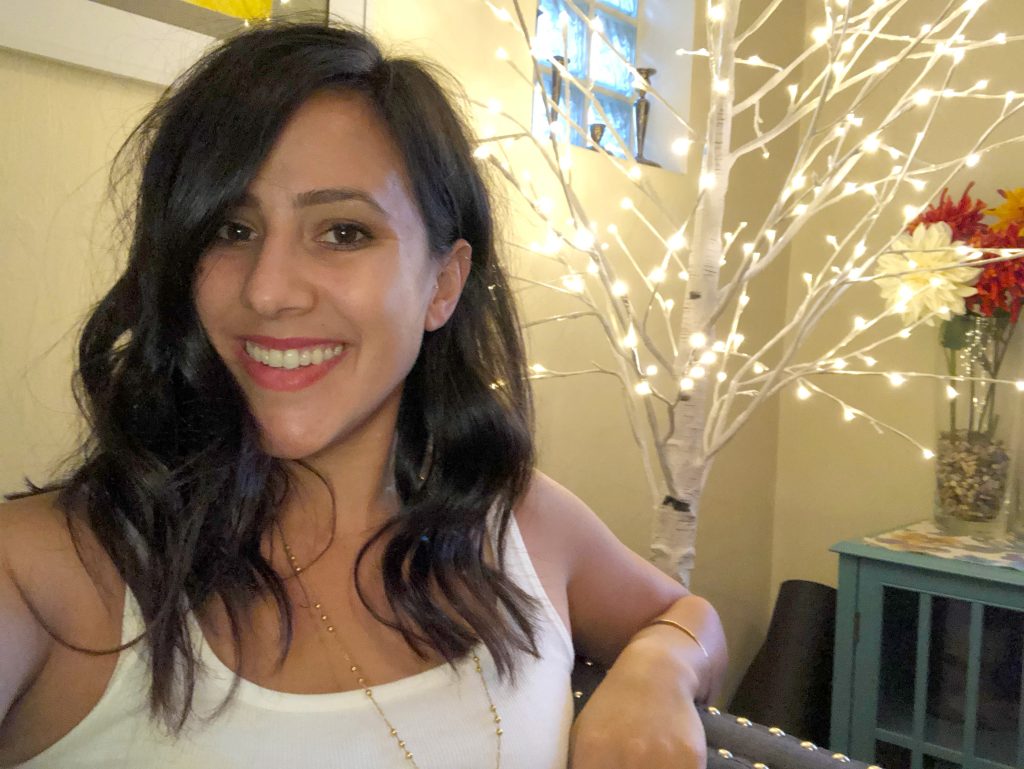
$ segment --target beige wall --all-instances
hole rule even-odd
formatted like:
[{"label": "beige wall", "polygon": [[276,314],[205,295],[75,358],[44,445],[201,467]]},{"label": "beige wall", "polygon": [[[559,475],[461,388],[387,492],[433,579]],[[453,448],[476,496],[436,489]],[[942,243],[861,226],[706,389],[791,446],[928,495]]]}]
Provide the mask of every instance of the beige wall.
[{"label": "beige wall", "polygon": [[0,126],[0,283],[5,289],[0,308],[0,356],[6,364],[0,370],[0,492],[20,489],[24,475],[38,482],[46,480],[52,465],[75,444],[79,424],[69,388],[74,341],[81,316],[111,282],[118,257],[110,251],[112,213],[105,201],[108,165],[123,137],[157,95],[157,88],[0,48],[0,87],[5,113]]}]

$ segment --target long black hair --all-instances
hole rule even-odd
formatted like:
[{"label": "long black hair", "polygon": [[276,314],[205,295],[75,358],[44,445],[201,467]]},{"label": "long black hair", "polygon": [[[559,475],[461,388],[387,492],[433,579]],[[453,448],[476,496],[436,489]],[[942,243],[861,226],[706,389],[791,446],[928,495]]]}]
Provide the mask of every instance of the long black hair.
[{"label": "long black hair", "polygon": [[[537,653],[532,621],[535,604],[487,558],[492,510],[503,543],[513,505],[525,491],[533,468],[532,413],[519,326],[504,274],[497,262],[492,208],[484,179],[473,157],[469,131],[446,88],[444,73],[419,60],[386,57],[376,43],[360,30],[342,26],[273,23],[257,27],[219,45],[182,76],[165,94],[119,151],[112,179],[136,178],[131,241],[126,269],[87,320],[79,344],[76,392],[91,429],[75,470],[48,488],[59,488],[58,505],[69,515],[82,515],[140,604],[152,670],[150,709],[178,731],[191,713],[198,661],[188,633],[188,613],[219,597],[226,608],[236,652],[241,655],[241,621],[257,597],[272,596],[278,607],[285,639],[281,662],[291,641],[291,607],[281,579],[260,551],[288,488],[286,464],[261,450],[258,429],[239,388],[210,344],[198,320],[192,296],[196,266],[229,208],[241,198],[291,115],[312,95],[332,91],[359,94],[373,106],[400,152],[435,255],[443,253],[460,237],[472,245],[472,267],[456,311],[442,328],[426,333],[419,356],[405,383],[398,415],[394,470],[401,508],[363,547],[355,571],[373,543],[380,543],[387,612],[367,606],[423,657],[431,650],[453,663],[480,641],[487,645],[503,675],[513,674],[516,652]],[[440,594],[452,609],[444,610],[435,600]],[[429,455],[429,472],[419,477]]]}]

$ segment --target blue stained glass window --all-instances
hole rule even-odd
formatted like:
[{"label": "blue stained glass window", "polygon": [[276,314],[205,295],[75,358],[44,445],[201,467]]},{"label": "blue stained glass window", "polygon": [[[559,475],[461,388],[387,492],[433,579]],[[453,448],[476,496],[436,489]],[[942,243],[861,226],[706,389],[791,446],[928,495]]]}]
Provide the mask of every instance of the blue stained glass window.
[{"label": "blue stained glass window", "polygon": [[637,16],[638,4],[637,0],[600,0],[601,4],[616,9],[625,14],[633,17]]},{"label": "blue stained glass window", "polygon": [[[627,62],[635,65],[639,0],[575,0],[575,5],[588,18],[581,18],[568,7],[567,0],[538,0],[537,28],[533,46],[537,57],[545,92],[550,94],[551,74],[551,58],[556,55],[569,55],[568,71],[587,87],[587,83],[606,114],[601,116],[581,89],[570,84],[562,87],[562,104],[568,98],[570,116],[576,127],[559,118],[556,130],[563,141],[570,132],[569,140],[579,146],[589,146],[589,124],[597,122],[606,123],[617,132],[627,144],[625,151],[613,138],[610,131],[606,132],[601,146],[621,157],[632,155],[634,86]],[[545,135],[550,120],[540,91],[534,90],[533,129],[536,135]],[[612,45],[605,44],[590,27],[596,24]]]},{"label": "blue stained glass window", "polygon": [[594,32],[592,41],[590,63],[590,77],[596,82],[624,94],[633,94],[633,80],[627,64],[614,52],[618,51],[629,62],[635,61],[636,51],[636,27],[623,22],[608,13],[598,10],[596,16],[603,26],[605,36],[612,44],[615,50],[610,47]]},{"label": "blue stained glass window", "polygon": [[[587,127],[584,123],[585,94],[578,88],[573,86],[564,90],[560,105],[564,111],[566,92],[568,92],[569,102],[569,114],[572,120],[586,131]],[[542,132],[549,122],[544,110],[546,103],[540,93],[535,91],[534,110],[534,133]],[[579,132],[569,124],[560,116],[558,120],[558,138],[563,139],[565,131],[572,131],[571,140],[573,144],[584,146],[585,142]],[[546,72],[541,75],[545,93],[550,93],[551,85],[551,74]]]},{"label": "blue stained glass window", "polygon": [[[581,78],[586,76],[587,51],[586,47],[587,23],[570,9],[563,0],[540,0],[537,21],[536,44],[544,54],[544,60],[556,55],[567,55],[570,60],[568,66],[570,72],[575,76]],[[567,20],[566,40],[564,39],[559,15],[564,13]],[[576,5],[586,12],[585,3]],[[569,48],[566,54],[566,42]]]},{"label": "blue stained glass window", "polygon": [[632,134],[633,108],[629,102],[595,92],[595,97],[605,114],[601,115],[592,103],[589,107],[588,123],[605,123],[608,127],[600,145],[606,150],[620,157],[625,157],[626,154],[613,134],[611,128],[619,134],[632,155]]}]

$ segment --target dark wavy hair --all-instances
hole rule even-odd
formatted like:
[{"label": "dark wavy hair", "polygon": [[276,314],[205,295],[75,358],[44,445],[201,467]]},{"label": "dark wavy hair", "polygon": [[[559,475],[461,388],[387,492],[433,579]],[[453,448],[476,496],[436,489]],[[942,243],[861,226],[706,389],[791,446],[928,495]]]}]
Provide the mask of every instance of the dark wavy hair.
[{"label": "dark wavy hair", "polygon": [[[431,64],[408,58],[388,58],[368,35],[349,26],[271,23],[224,41],[172,85],[119,151],[111,180],[137,179],[127,268],[87,319],[79,344],[76,392],[90,428],[75,469],[47,489],[59,489],[58,504],[68,517],[82,514],[140,604],[151,661],[150,711],[179,731],[191,714],[198,659],[188,634],[188,614],[218,596],[226,607],[236,653],[241,655],[241,621],[256,598],[271,596],[277,604],[285,640],[278,663],[283,662],[291,642],[292,611],[282,580],[261,553],[260,543],[274,522],[289,482],[284,463],[261,450],[258,430],[240,389],[210,344],[196,314],[192,293],[197,264],[230,207],[242,197],[292,113],[312,95],[332,91],[359,94],[373,106],[400,152],[435,255],[462,237],[472,245],[472,268],[455,312],[443,327],[425,335],[419,356],[406,381],[398,415],[394,470],[401,508],[363,547],[353,576],[362,599],[379,621],[398,630],[421,658],[431,649],[452,664],[479,642],[488,646],[503,676],[513,675],[516,652],[538,653],[533,626],[536,603],[503,574],[488,558],[491,510],[496,511],[498,541],[503,545],[513,505],[525,491],[533,468],[532,412],[520,332],[507,281],[496,259],[494,223],[487,187],[473,157],[468,128],[443,84],[450,78]],[[383,543],[382,575],[388,603],[385,613],[370,606],[359,584],[359,566],[372,544]],[[429,472],[419,477],[429,454]]]}]

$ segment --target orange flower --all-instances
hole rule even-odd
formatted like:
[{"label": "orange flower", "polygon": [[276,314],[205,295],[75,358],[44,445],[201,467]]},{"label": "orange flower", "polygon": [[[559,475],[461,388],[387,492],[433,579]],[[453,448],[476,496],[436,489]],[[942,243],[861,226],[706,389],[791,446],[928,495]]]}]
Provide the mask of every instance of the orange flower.
[{"label": "orange flower", "polygon": [[1024,186],[1009,190],[998,190],[999,194],[1004,198],[1004,202],[998,207],[986,211],[984,213],[997,217],[998,221],[990,226],[991,231],[1000,232],[1005,231],[1010,225],[1015,223],[1024,227]]}]

